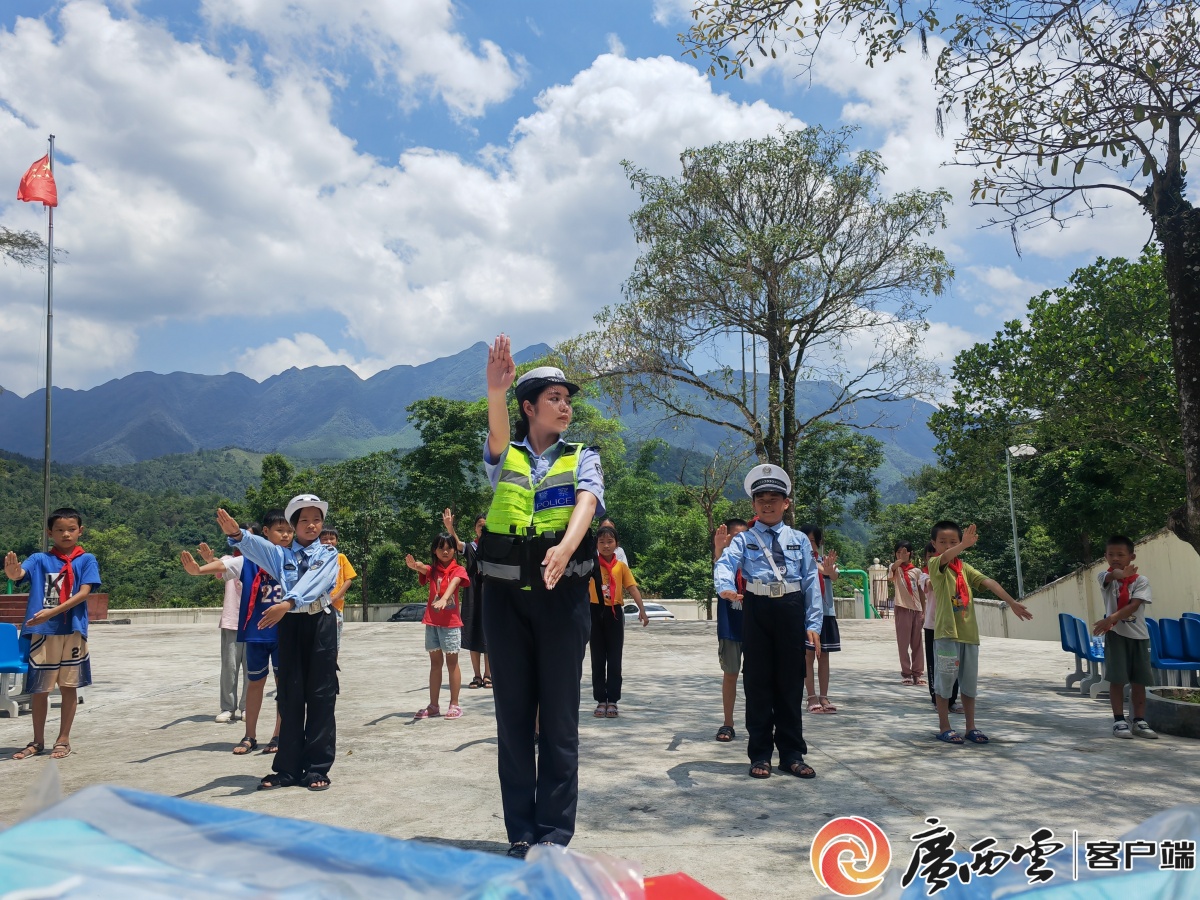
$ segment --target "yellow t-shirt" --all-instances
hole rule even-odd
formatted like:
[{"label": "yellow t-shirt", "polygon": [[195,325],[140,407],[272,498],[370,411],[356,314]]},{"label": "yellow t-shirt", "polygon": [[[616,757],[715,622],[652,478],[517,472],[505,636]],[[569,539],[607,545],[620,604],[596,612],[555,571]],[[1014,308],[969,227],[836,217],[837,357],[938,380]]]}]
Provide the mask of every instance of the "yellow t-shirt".
[{"label": "yellow t-shirt", "polygon": [[978,645],[980,641],[973,600],[973,592],[979,589],[986,577],[967,563],[963,562],[962,573],[967,585],[967,598],[958,597],[956,589],[957,578],[949,568],[941,563],[940,556],[930,557],[928,568],[929,581],[936,598],[934,623],[935,639],[950,639],[966,644]]},{"label": "yellow t-shirt", "polygon": [[[338,574],[334,589],[335,592],[339,589],[348,581],[357,577],[357,573],[348,559],[345,555],[339,552],[338,557]],[[340,612],[344,609],[344,596],[333,603],[334,608]]]},{"label": "yellow t-shirt", "polygon": [[[600,564],[601,577],[606,590],[605,605],[615,606],[623,603],[624,594],[626,587],[636,587],[637,583],[631,571],[620,560],[616,560],[612,568],[613,578],[615,585],[610,589],[608,570],[604,565]],[[589,579],[589,591],[591,604],[599,604],[594,579]]]}]

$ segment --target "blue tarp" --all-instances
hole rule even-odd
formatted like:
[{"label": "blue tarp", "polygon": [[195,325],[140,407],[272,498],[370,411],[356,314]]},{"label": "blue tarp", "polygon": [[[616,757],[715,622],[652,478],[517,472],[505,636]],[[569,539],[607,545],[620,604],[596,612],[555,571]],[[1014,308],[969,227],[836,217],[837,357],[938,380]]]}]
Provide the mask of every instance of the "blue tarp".
[{"label": "blue tarp", "polygon": [[496,855],[456,849],[226,808],[122,788],[96,786],[81,791],[0,834],[0,897],[113,898],[136,900],[153,897],[194,898],[207,897],[350,898],[462,898],[562,900],[599,897],[640,898],[642,886],[635,868],[558,849],[534,848],[527,863]]}]

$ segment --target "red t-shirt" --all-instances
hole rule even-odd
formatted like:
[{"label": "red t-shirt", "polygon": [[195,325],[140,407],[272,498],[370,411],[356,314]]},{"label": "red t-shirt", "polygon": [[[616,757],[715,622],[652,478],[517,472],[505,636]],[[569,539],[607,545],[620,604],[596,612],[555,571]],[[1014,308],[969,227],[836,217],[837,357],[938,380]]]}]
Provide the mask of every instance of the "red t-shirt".
[{"label": "red t-shirt", "polygon": [[[437,562],[428,573],[420,576],[419,584],[429,584],[429,596],[423,620],[424,624],[445,627],[462,627],[463,623],[460,617],[458,591],[469,584],[468,572],[456,561],[444,566]],[[450,581],[455,578],[462,579],[445,609],[437,610],[433,609],[433,603],[441,597]]]}]

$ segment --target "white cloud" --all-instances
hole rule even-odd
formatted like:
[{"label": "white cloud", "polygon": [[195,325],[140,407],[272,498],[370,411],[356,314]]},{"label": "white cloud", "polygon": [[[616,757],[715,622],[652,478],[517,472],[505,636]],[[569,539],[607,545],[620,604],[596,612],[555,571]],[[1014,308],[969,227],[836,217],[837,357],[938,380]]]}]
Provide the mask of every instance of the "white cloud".
[{"label": "white cloud", "polygon": [[455,8],[452,0],[356,0],[352,3],[323,0],[201,0],[202,15],[214,28],[245,28],[264,38],[277,61],[320,66],[324,52],[351,49],[366,55],[379,77],[389,79],[400,91],[401,105],[412,106],[421,93],[430,92],[440,96],[450,109],[462,116],[479,116],[488,105],[507,99],[523,79],[523,63],[518,59],[509,59],[496,43],[484,39],[475,50],[455,28]]},{"label": "white cloud", "polygon": [[606,41],[610,54],[619,57],[625,57],[625,47],[620,38],[616,33],[609,33],[606,37]]},{"label": "white cloud", "polygon": [[653,18],[656,23],[664,26],[692,21],[691,13],[696,4],[697,0],[653,0]]},{"label": "white cloud", "polygon": [[[325,82],[303,68],[284,68],[267,80],[242,58],[231,61],[173,37],[163,25],[135,15],[115,19],[100,0],[73,0],[61,8],[55,30],[38,20],[19,19],[13,31],[0,31],[0,183],[16,184],[25,167],[42,153],[47,131],[60,135],[58,239],[71,261],[55,271],[62,306],[61,338],[83,347],[85,333],[103,349],[81,357],[56,383],[82,387],[111,372],[129,371],[143,326],[213,317],[301,316],[295,331],[313,332],[303,321],[313,312],[332,311],[346,317],[345,329],[314,335],[320,346],[262,333],[267,349],[229,348],[230,360],[242,353],[260,376],[298,363],[306,351],[366,373],[379,366],[421,362],[507,330],[520,345],[563,338],[586,328],[598,307],[616,299],[636,253],[627,219],[637,201],[618,163],[625,157],[653,172],[676,173],[683,148],[771,133],[781,124],[802,124],[763,102],[742,104],[714,92],[712,82],[679,60],[665,57],[633,60],[603,54],[570,81],[540,93],[534,112],[517,122],[508,143],[471,160],[430,149],[410,149],[392,166],[363,154],[331,122],[333,99]],[[42,280],[12,266],[0,268],[0,309],[8,319],[41,303]],[[32,390],[35,369],[7,353],[0,360],[0,382],[13,390]],[[38,211],[14,203],[1,209],[7,226],[41,228]],[[366,348],[360,361],[336,348],[344,339]]]},{"label": "white cloud", "polygon": [[946,371],[950,370],[955,356],[961,351],[988,339],[959,326],[944,322],[931,322],[924,338],[924,349],[929,359],[937,363]]},{"label": "white cloud", "polygon": [[1023,316],[1027,309],[1028,299],[1047,290],[1046,286],[1035,281],[1021,277],[1009,266],[968,266],[966,272],[976,283],[969,288],[975,297],[974,311],[981,316],[1001,316],[1006,320]]},{"label": "white cloud", "polygon": [[298,333],[289,338],[280,338],[262,346],[245,351],[237,360],[236,371],[260,381],[291,367],[304,368],[315,366],[347,366],[362,378],[366,378],[385,367],[376,360],[359,361],[349,352],[342,350],[333,350],[318,336],[308,333]]}]

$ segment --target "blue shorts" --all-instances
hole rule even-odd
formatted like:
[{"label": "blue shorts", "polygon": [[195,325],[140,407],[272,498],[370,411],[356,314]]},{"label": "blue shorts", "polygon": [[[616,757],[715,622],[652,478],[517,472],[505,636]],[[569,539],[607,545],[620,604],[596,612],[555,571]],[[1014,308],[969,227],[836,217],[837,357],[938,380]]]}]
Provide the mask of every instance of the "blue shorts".
[{"label": "blue shorts", "polygon": [[269,666],[277,677],[279,669],[279,663],[278,642],[245,642],[245,655],[247,675],[248,680],[254,682],[260,681],[266,678]]}]

